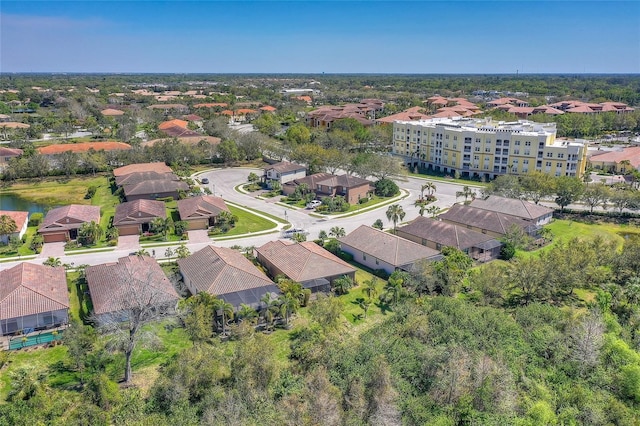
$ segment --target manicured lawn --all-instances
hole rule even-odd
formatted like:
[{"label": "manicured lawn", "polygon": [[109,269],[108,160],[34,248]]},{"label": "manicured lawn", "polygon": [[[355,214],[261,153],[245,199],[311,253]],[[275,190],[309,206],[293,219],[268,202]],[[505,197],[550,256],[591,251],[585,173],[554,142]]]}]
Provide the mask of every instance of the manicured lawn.
[{"label": "manicured lawn", "polygon": [[224,236],[224,237],[258,232],[268,230],[274,227],[275,225],[272,221],[256,215],[252,213],[234,206],[228,205],[230,212],[234,215],[238,217],[238,220],[233,228],[226,233],[217,235],[220,237]]},{"label": "manicured lawn", "polygon": [[[0,189],[0,195],[4,193],[10,193],[25,200],[45,205],[58,206],[73,204],[100,205],[104,191],[104,187],[109,188],[108,192],[110,195],[110,190],[107,177],[99,175],[95,177],[91,176],[80,176],[67,179],[61,177],[49,178],[40,181],[34,180],[28,182],[24,181],[12,184],[9,187]],[[95,197],[99,198],[96,202],[84,198],[89,186],[94,186],[99,187]]]}]

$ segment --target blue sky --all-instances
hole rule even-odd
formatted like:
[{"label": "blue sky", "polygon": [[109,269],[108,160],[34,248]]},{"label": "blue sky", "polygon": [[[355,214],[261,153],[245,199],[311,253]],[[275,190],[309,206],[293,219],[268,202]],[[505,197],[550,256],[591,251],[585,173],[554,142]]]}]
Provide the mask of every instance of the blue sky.
[{"label": "blue sky", "polygon": [[450,1],[446,2],[426,1],[395,2],[377,1],[199,1],[191,2],[169,1],[2,1],[0,5],[0,72],[156,72],[179,73],[478,73],[528,73],[640,73],[640,1]]}]

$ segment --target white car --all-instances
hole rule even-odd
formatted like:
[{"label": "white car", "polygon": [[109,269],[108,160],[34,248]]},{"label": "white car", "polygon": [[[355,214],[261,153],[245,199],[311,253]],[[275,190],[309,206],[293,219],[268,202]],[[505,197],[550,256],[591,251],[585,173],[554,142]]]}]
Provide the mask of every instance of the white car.
[{"label": "white car", "polygon": [[294,237],[294,235],[299,234],[305,235],[305,236],[309,234],[309,231],[306,230],[301,228],[290,228],[292,229],[284,230],[281,234],[283,238],[289,238],[289,239]]},{"label": "white car", "polygon": [[306,207],[308,209],[314,209],[319,206],[322,205],[322,202],[318,200],[313,200],[307,204]]}]

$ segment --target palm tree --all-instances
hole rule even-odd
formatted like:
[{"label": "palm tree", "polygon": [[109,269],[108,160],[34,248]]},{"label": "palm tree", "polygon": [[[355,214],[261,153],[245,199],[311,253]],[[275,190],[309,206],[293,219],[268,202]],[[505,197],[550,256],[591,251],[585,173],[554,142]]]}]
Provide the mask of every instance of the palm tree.
[{"label": "palm tree", "polygon": [[340,238],[345,236],[346,234],[345,229],[342,227],[335,226],[330,229],[329,235],[335,238]]},{"label": "palm tree", "polygon": [[400,204],[393,204],[387,209],[386,214],[387,219],[393,222],[394,228],[394,232],[397,227],[397,222],[402,220],[405,216],[405,212]]},{"label": "palm tree", "polygon": [[234,307],[229,303],[221,299],[215,299],[215,307],[216,315],[220,315],[222,319],[222,334],[224,335],[226,332],[226,327],[227,317],[229,320],[233,319],[234,313]]},{"label": "palm tree", "polygon": [[365,319],[367,318],[367,314],[371,304],[371,300],[366,300],[361,298],[358,300],[358,304],[361,309],[363,309],[364,313],[364,317]]},{"label": "palm tree", "polygon": [[278,298],[280,309],[280,314],[284,317],[285,321],[285,325],[289,325],[289,319],[291,314],[296,313],[300,306],[298,299],[289,294],[283,294]]},{"label": "palm tree", "polygon": [[164,218],[157,217],[151,221],[151,228],[156,232],[160,233],[164,236],[165,242],[167,239],[167,235],[169,230],[173,223],[172,219],[170,217]]},{"label": "palm tree", "polygon": [[456,194],[456,198],[460,197],[464,197],[466,203],[468,198],[475,199],[476,195],[476,192],[468,186],[464,185],[462,191],[457,191]]},{"label": "palm tree", "polygon": [[427,196],[430,197],[435,193],[436,189],[436,187],[434,183],[430,182],[427,182],[421,186],[421,199],[424,198],[424,192],[427,191]]},{"label": "palm tree", "polygon": [[420,199],[415,201],[414,206],[419,208],[419,212],[420,216],[424,216],[425,211],[427,206],[427,204],[424,200]]},{"label": "palm tree", "polygon": [[322,242],[324,245],[324,241],[329,238],[328,237],[327,232],[323,230],[322,229],[319,233],[318,238],[323,241]]},{"label": "palm tree", "polygon": [[239,309],[237,313],[237,317],[243,321],[245,320],[251,323],[254,322],[255,318],[257,318],[258,314],[255,309],[254,309],[250,306],[245,304],[241,304]]},{"label": "palm tree", "polygon": [[376,296],[378,291],[377,288],[378,284],[378,280],[376,276],[371,276],[373,277],[369,280],[364,281],[364,286],[363,290],[367,296],[370,301],[374,296]]},{"label": "palm tree", "polygon": [[381,298],[386,302],[390,302],[395,305],[397,304],[402,293],[402,285],[403,281],[401,277],[396,277],[390,276],[384,288],[384,292]]},{"label": "palm tree", "polygon": [[140,256],[149,256],[149,252],[146,249],[142,248],[135,252],[135,255]]},{"label": "palm tree", "polygon": [[431,205],[425,209],[426,213],[427,213],[433,218],[435,218],[438,214],[440,211],[440,210],[437,206],[433,205]]},{"label": "palm tree", "polygon": [[43,262],[43,265],[48,266],[54,267],[58,267],[62,266],[62,262],[61,262],[60,258],[56,257],[48,257],[46,261]]},{"label": "palm tree", "polygon": [[274,318],[274,314],[278,311],[278,299],[272,297],[272,293],[266,293],[260,300],[264,303],[265,307],[263,313],[267,326],[267,330],[272,326]]},{"label": "palm tree", "polygon": [[353,286],[353,280],[345,275],[341,277],[334,280],[333,284],[333,288],[335,292],[339,295],[343,294],[347,294]]}]

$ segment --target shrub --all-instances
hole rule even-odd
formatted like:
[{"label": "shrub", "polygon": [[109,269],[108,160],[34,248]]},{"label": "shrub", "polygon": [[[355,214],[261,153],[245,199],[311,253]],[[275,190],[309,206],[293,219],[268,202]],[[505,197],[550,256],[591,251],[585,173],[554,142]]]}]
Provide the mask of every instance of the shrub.
[{"label": "shrub", "polygon": [[362,197],[364,198],[360,198],[358,202],[360,203],[358,204],[364,204],[368,202],[369,200],[369,198],[367,197]]},{"label": "shrub", "polygon": [[516,250],[514,245],[510,242],[505,242],[500,251],[500,259],[505,260],[510,260],[515,254]]},{"label": "shrub", "polygon": [[345,261],[349,262],[353,261],[354,258],[352,254],[351,253],[347,253],[340,250],[337,254],[339,258]]},{"label": "shrub", "polygon": [[171,202],[175,199],[174,198],[170,196],[168,197],[160,197],[156,199],[158,201],[167,202]]},{"label": "shrub", "polygon": [[32,213],[29,219],[28,226],[39,226],[44,218],[44,214],[42,213]]},{"label": "shrub", "polygon": [[188,224],[186,221],[178,221],[174,223],[175,234],[178,236],[182,236],[185,232],[187,230]]},{"label": "shrub", "polygon": [[89,186],[86,193],[84,198],[87,199],[92,199],[95,194],[97,190],[97,187],[95,186]]},{"label": "shrub", "polygon": [[396,195],[399,191],[399,187],[395,182],[387,178],[378,180],[374,185],[376,195],[383,197],[390,197]]}]

